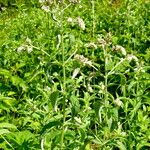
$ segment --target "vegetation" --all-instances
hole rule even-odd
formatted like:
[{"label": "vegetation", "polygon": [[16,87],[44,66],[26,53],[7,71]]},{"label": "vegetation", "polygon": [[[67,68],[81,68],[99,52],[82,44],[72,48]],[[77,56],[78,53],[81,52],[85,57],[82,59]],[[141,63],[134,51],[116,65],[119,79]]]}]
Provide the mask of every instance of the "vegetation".
[{"label": "vegetation", "polygon": [[0,47],[0,149],[9,150],[58,150],[62,149],[67,150],[148,150],[150,147],[150,107],[150,54],[150,5],[149,0],[119,0],[113,1],[86,0],[46,1],[40,0],[39,2],[35,0],[21,1],[13,1],[4,0],[1,4],[0,36],[1,34]]}]

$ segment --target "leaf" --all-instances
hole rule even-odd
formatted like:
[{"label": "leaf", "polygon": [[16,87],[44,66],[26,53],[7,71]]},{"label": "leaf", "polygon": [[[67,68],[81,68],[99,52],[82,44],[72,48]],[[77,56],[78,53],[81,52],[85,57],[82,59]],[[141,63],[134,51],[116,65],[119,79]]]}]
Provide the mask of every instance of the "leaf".
[{"label": "leaf", "polygon": [[7,129],[0,129],[0,135],[5,134],[7,134],[11,132]]},{"label": "leaf", "polygon": [[22,87],[23,90],[26,91],[27,87],[24,81],[24,80],[17,76],[13,76],[10,71],[9,71],[5,69],[0,69],[0,75],[4,75],[4,77],[9,78],[11,81],[13,85]]},{"label": "leaf", "polygon": [[59,95],[59,91],[55,91],[51,93],[50,97],[50,101],[52,105],[53,108],[55,108],[57,101],[57,99]]},{"label": "leaf", "polygon": [[13,84],[13,85],[22,87],[23,91],[26,91],[27,89],[27,87],[23,79],[22,79],[17,76],[11,76],[11,78],[10,78]]},{"label": "leaf", "polygon": [[17,129],[17,128],[15,125],[8,123],[3,122],[5,123],[0,123],[0,128],[6,128]]},{"label": "leaf", "polygon": [[28,130],[24,130],[24,131],[17,132],[13,132],[13,137],[10,137],[12,141],[16,143],[20,146],[23,146],[23,144],[27,144],[31,138],[32,141],[34,138],[33,139],[34,135],[35,134],[33,134],[29,131]]},{"label": "leaf", "polygon": [[118,141],[117,140],[117,145],[120,150],[127,150],[125,146],[122,142]]},{"label": "leaf", "polygon": [[76,133],[74,131],[68,130],[65,132],[65,139],[68,140],[74,140],[75,138]]},{"label": "leaf", "polygon": [[46,130],[56,126],[61,125],[61,121],[57,120],[59,121],[52,121],[43,126],[41,133],[43,134]]},{"label": "leaf", "polygon": [[81,137],[80,141],[83,142],[84,142],[85,139],[87,135],[86,134],[85,130],[83,128],[79,128],[80,137]]},{"label": "leaf", "polygon": [[2,106],[1,107],[5,106],[4,107],[6,106],[4,105],[12,107],[12,105],[13,107],[16,102],[17,102],[15,98],[7,97],[6,97],[2,95],[0,95],[0,101]]},{"label": "leaf", "polygon": [[0,69],[0,75],[4,75],[6,77],[10,77],[11,75],[11,74],[8,70],[4,69]]},{"label": "leaf", "polygon": [[78,98],[75,96],[73,94],[70,98],[71,103],[72,107],[71,106],[72,114],[73,116],[77,115],[80,110],[80,106]]}]

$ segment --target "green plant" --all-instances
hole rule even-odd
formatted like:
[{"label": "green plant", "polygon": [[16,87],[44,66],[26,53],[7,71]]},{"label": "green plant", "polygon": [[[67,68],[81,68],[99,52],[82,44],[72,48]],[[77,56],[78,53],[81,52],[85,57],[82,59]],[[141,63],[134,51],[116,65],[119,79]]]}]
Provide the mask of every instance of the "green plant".
[{"label": "green plant", "polygon": [[150,147],[149,143],[150,139],[149,132],[150,123],[149,116],[150,109],[149,102],[149,71],[150,67],[149,62],[149,22],[149,3],[146,1],[134,1],[130,0],[120,1],[98,1],[94,0],[90,1],[54,1],[41,2],[32,1],[16,1],[17,8],[11,9],[7,8],[0,14],[2,18],[0,22],[1,33],[0,64],[0,149],[18,149],[22,150],[31,149],[40,149],[44,150],[49,149],[88,150],[133,149],[144,150]]}]

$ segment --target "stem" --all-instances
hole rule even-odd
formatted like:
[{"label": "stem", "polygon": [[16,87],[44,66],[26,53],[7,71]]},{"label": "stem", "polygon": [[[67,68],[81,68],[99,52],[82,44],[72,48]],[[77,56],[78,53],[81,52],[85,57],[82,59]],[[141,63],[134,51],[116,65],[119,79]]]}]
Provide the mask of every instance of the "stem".
[{"label": "stem", "polygon": [[[62,57],[63,71],[63,105],[62,109],[63,113],[63,120],[62,129],[61,140],[61,144],[60,149],[62,150],[63,149],[64,141],[65,128],[65,124],[66,116],[65,107],[66,93],[66,77],[65,62],[65,54],[64,45],[63,30],[63,11],[61,11],[61,41],[62,53]],[[63,9],[64,8],[60,9],[63,10]]]},{"label": "stem", "polygon": [[107,116],[108,108],[108,88],[107,90],[108,84],[108,73],[107,66],[108,62],[107,49],[107,45],[103,47],[104,55],[104,68],[105,72],[104,79],[105,77],[104,84],[104,88],[105,86],[104,93],[104,105],[106,109],[105,116],[106,114],[106,119],[105,117],[107,123],[108,118]]},{"label": "stem", "polygon": [[92,28],[92,36],[94,39],[95,26],[95,7],[94,0],[91,1],[92,5],[92,16],[93,20],[92,25],[93,23]]},{"label": "stem", "polygon": [[105,104],[105,106],[108,99],[108,89],[107,91],[108,78],[107,65],[108,61],[107,54],[107,47],[106,45],[103,49],[104,53],[104,63],[105,67],[104,65],[105,74],[105,78],[104,76],[105,80],[104,83],[105,87],[105,91],[104,96]]},{"label": "stem", "polygon": [[13,150],[14,150],[13,146],[9,143],[5,137],[1,135],[1,136],[4,140],[12,149]]}]

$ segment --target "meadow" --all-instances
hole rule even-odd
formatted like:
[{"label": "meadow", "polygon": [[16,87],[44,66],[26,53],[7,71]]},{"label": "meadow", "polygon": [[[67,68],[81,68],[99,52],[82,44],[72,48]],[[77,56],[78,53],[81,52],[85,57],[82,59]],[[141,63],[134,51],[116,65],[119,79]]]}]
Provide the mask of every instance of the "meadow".
[{"label": "meadow", "polygon": [[1,7],[0,18],[0,149],[4,150],[150,150],[150,0],[53,0],[15,0],[11,1],[7,0],[0,0]]}]

